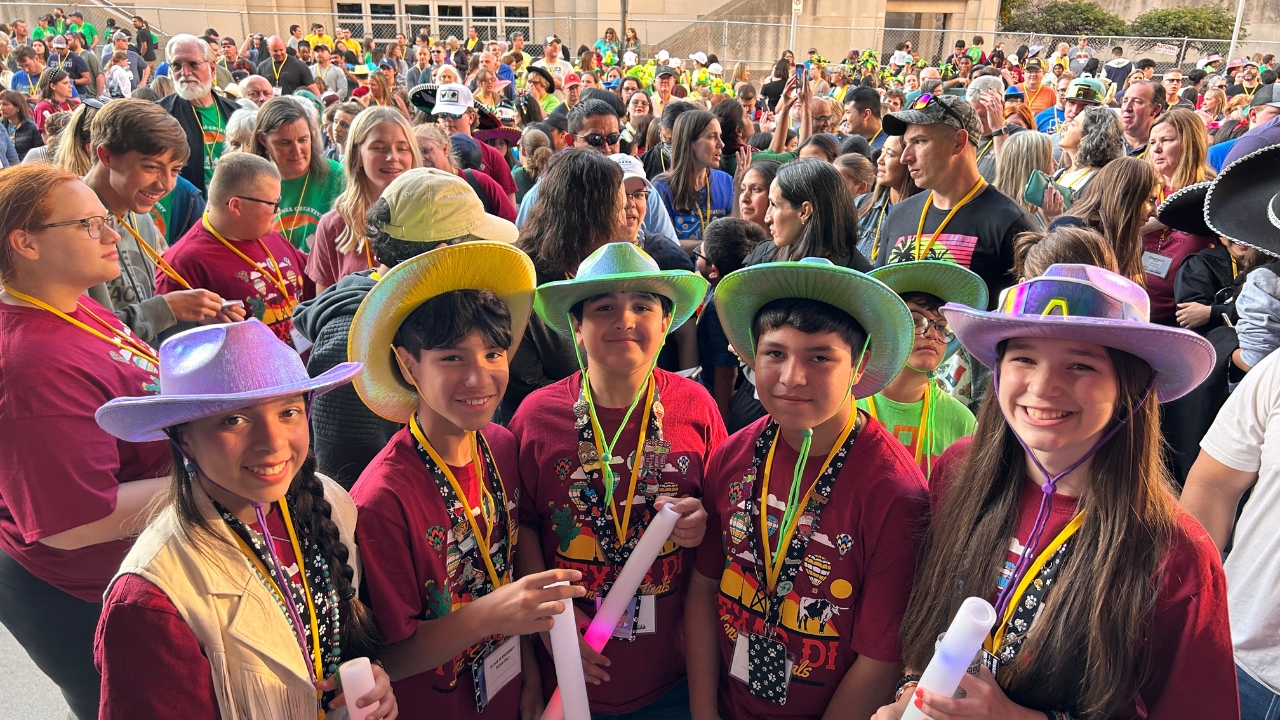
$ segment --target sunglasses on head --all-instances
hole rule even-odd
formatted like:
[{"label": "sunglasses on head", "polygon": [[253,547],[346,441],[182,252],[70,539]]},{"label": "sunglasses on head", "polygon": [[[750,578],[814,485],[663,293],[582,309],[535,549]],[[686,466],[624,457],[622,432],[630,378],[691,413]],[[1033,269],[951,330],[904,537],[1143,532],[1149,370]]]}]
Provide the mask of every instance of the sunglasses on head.
[{"label": "sunglasses on head", "polygon": [[1144,319],[1133,306],[1104,292],[1088,281],[1061,277],[1054,278],[1040,277],[1009,288],[1002,292],[998,306],[1001,313],[1020,315],[1100,318],[1116,320],[1133,319]]},{"label": "sunglasses on head", "polygon": [[582,136],[582,139],[589,145],[593,147],[601,147],[607,145],[611,146],[617,144],[621,137],[621,133],[617,132],[607,135],[602,135],[597,133],[593,133]]},{"label": "sunglasses on head", "polygon": [[1067,99],[1072,100],[1078,100],[1095,102],[1099,100],[1099,95],[1093,88],[1082,85],[1078,85],[1073,88],[1069,88]]},{"label": "sunglasses on head", "polygon": [[936,104],[943,108],[944,112],[949,114],[961,123],[962,126],[966,125],[965,120],[948,104],[940,99],[944,96],[926,93],[919,96],[912,104],[909,109],[912,110],[923,110],[932,104]]}]

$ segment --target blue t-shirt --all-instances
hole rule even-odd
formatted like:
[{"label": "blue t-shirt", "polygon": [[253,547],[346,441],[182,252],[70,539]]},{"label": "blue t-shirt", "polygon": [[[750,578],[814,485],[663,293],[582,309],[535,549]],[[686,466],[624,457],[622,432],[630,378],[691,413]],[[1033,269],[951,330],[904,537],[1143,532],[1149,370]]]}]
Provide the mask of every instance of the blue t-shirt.
[{"label": "blue t-shirt", "polygon": [[699,358],[699,363],[702,369],[700,380],[710,393],[714,391],[714,368],[720,367],[737,368],[739,363],[735,354],[729,350],[729,341],[716,311],[713,298],[709,295],[696,327]]},{"label": "blue t-shirt", "polygon": [[1065,119],[1065,112],[1055,106],[1053,106],[1042,111],[1034,117],[1038,132],[1049,133],[1057,132],[1059,126]]},{"label": "blue t-shirt", "polygon": [[1209,147],[1206,159],[1215,172],[1221,172],[1226,158],[1240,138],[1234,138],[1213,145]]},{"label": "blue t-shirt", "polygon": [[701,239],[705,223],[709,224],[716,219],[728,216],[732,212],[734,191],[732,177],[723,171],[712,169],[710,180],[710,206],[708,212],[708,199],[706,186],[698,193],[694,208],[684,212],[679,211],[675,208],[669,185],[666,178],[657,178],[652,182],[653,188],[661,199],[674,225],[677,239],[681,240],[694,239]]}]

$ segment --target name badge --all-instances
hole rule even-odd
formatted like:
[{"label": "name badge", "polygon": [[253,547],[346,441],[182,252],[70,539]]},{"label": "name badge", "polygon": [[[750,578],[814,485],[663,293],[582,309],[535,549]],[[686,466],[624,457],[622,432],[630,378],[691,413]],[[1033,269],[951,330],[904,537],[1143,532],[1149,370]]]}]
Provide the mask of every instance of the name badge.
[{"label": "name badge", "polygon": [[[634,640],[636,635],[656,633],[656,615],[655,596],[649,595],[637,595],[628,605],[618,623],[611,634],[612,638],[630,642]],[[595,603],[597,614],[603,602],[603,593],[597,593]]]},{"label": "name badge", "polygon": [[778,640],[739,631],[735,645],[729,676],[745,683],[752,695],[766,699],[778,705],[785,705],[795,659],[788,653],[785,644]]},{"label": "name badge", "polygon": [[1160,278],[1166,278],[1173,264],[1173,259],[1151,251],[1144,251],[1142,255],[1142,263],[1145,272]]},{"label": "name badge", "polygon": [[492,699],[508,684],[521,673],[520,637],[516,636],[509,639],[500,645],[492,644],[473,662],[472,666],[477,712],[482,712]]},{"label": "name badge", "polygon": [[290,331],[292,341],[296,351],[301,355],[305,355],[314,345],[294,326]]}]

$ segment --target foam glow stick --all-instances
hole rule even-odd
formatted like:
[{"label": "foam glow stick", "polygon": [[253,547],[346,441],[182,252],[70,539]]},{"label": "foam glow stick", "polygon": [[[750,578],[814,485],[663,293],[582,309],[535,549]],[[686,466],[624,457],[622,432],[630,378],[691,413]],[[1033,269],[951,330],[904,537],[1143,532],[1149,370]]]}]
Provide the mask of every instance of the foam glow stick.
[{"label": "foam glow stick", "polygon": [[[585,641],[595,652],[600,652],[605,646],[661,550],[668,540],[681,515],[674,510],[672,504],[667,504],[659,512],[639,540],[585,633]],[[565,720],[560,699],[560,690],[557,689],[548,703],[540,720]]]},{"label": "foam glow stick", "polygon": [[[948,698],[953,697],[963,677],[997,620],[995,610],[988,601],[978,597],[969,597],[962,604],[943,638],[938,642],[934,655],[921,677],[917,686]],[[909,703],[901,720],[921,720],[926,717],[913,703]]]},{"label": "foam glow stick", "polygon": [[338,671],[349,717],[353,720],[363,720],[377,709],[378,705],[374,704],[363,708],[356,708],[356,702],[374,689],[376,684],[373,675],[368,657],[359,657],[346,662],[339,666]]},{"label": "foam glow stick", "polygon": [[[553,627],[550,632],[553,656],[559,686],[564,689],[563,713],[566,720],[590,720],[591,716],[582,666],[582,660],[572,598],[566,599],[564,611],[554,616]],[[564,581],[547,587],[570,584]],[[556,707],[560,709],[561,703],[556,701]],[[559,689],[555,699],[559,701]],[[544,720],[548,717],[544,712]]]}]

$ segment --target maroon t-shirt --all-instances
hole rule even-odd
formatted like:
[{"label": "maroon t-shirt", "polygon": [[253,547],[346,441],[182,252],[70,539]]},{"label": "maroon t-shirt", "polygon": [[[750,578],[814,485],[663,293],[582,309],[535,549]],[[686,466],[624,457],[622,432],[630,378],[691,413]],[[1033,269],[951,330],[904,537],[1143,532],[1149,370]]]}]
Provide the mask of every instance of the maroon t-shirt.
[{"label": "maroon t-shirt", "polygon": [[[415,439],[408,428],[402,428],[370,464],[350,492],[358,508],[357,533],[360,545],[365,588],[384,643],[389,645],[410,638],[422,621],[434,620],[471,601],[455,559],[450,573],[450,556],[455,546],[452,520],[435,482],[417,453]],[[403,719],[517,718],[519,710],[521,681],[515,678],[491,699],[483,714],[477,713],[469,649],[438,668],[392,683]],[[493,454],[514,520],[520,485],[515,441],[510,432],[492,423],[482,433]],[[450,468],[474,508],[478,508],[478,483],[472,466]],[[500,513],[493,526],[493,546],[508,531]],[[485,478],[492,490],[492,478]]]},{"label": "maroon t-shirt", "polygon": [[483,167],[481,171],[496,181],[506,194],[514,194],[517,190],[511,171],[503,154],[486,142],[477,141],[481,151]]},{"label": "maroon t-shirt", "polygon": [[[1145,663],[1139,672],[1140,684],[1138,694],[1112,711],[1110,716],[1170,720],[1239,717],[1238,693],[1228,617],[1225,577],[1216,546],[1199,523],[1179,508],[1177,529],[1167,555],[1158,572],[1160,587],[1149,629],[1145,633],[1146,647],[1141,647],[1138,663]],[[971,437],[959,440],[948,449],[934,469],[930,484],[931,500],[935,508],[942,502],[966,459],[972,442]],[[1028,478],[1023,485],[1017,534],[1008,547],[1021,549],[1028,539],[1042,496],[1040,486]],[[1075,514],[1078,500],[1056,494],[1050,520],[1033,552],[1040,553]],[[1053,603],[1053,594],[1069,590],[1069,586],[1058,585],[1045,599]],[[1010,551],[1007,562],[1016,562],[1018,556]],[[1009,574],[1013,568],[1007,564],[1004,573]]]},{"label": "maroon t-shirt", "polygon": [[[1174,283],[1178,270],[1186,257],[1209,247],[1215,242],[1215,238],[1190,234],[1177,230],[1170,229],[1146,234],[1142,238],[1144,255],[1150,252],[1156,262],[1149,266],[1145,275],[1145,286],[1150,298],[1151,321],[1171,323],[1176,315]],[[1160,276],[1157,266],[1168,265],[1167,272]],[[1143,267],[1147,267],[1146,258]]]},{"label": "maroon t-shirt", "polygon": [[[212,670],[199,642],[168,596],[154,584],[138,575],[125,574],[113,583],[96,630],[94,649],[95,664],[101,674],[100,720],[134,720],[138,718],[180,717],[218,719],[220,715],[212,680]],[[266,519],[276,552],[292,582],[300,582],[298,565],[279,511],[273,512]],[[255,531],[262,532],[257,522],[249,524]],[[281,613],[281,621],[290,621]]]},{"label": "maroon t-shirt", "polygon": [[[305,254],[291,245],[275,230],[261,239],[282,272],[290,297],[285,298],[271,279],[276,276],[267,255],[258,241],[229,241],[241,252],[259,265],[256,269],[225,246],[207,230],[199,221],[162,256],[192,287],[210,290],[226,300],[243,300],[247,317],[256,318],[267,324],[280,339],[292,346],[292,310],[296,303],[315,296],[315,284],[305,274],[307,259]],[[185,289],[158,269],[156,273],[157,295]]]},{"label": "maroon t-shirt", "polygon": [[370,268],[371,250],[368,255],[362,250],[342,253],[337,250],[335,243],[347,226],[336,210],[331,210],[323,215],[311,240],[311,246],[306,267],[306,275],[317,285],[328,287],[336,284],[342,277]]},{"label": "maroon t-shirt", "polygon": [[[580,465],[573,407],[579,396],[581,373],[577,374],[534,392],[523,402],[509,425],[519,443],[522,491],[521,522],[538,534],[546,567],[579,569],[588,594],[575,604],[580,618],[594,618],[596,596],[619,572],[605,560],[579,491],[589,482]],[[637,634],[634,641],[611,640],[602,652],[610,661],[611,682],[587,686],[592,712],[622,714],[639,710],[668,692],[685,677],[683,625],[684,598],[695,552],[668,541],[646,576],[642,590],[658,597],[654,602],[656,633]],[[725,439],[725,428],[712,398],[699,383],[659,369],[654,371],[657,393],[664,407],[663,436],[671,445],[659,490],[662,495],[701,497],[705,467],[713,449]],[[615,446],[614,454],[630,458],[617,466],[618,497],[625,497],[631,474],[629,470],[638,441],[643,408],[638,404]],[[625,414],[625,408],[596,408],[605,437],[612,438]],[[554,663],[541,642],[534,643],[547,692],[555,686]],[[602,499],[606,488],[598,483],[592,483]],[[636,524],[637,507],[630,522]]]},{"label": "maroon t-shirt", "polygon": [[[42,309],[0,303],[0,548],[37,577],[84,601],[98,603],[133,541],[127,539],[101,543],[74,550],[59,550],[38,541],[109,516],[114,511],[120,483],[166,475],[172,462],[168,442],[128,443],[109,435],[96,424],[95,411],[112,398],[158,393],[157,366],[128,349],[121,349]],[[111,312],[85,295],[79,302],[108,324],[127,334],[129,330]],[[70,316],[106,333],[88,313],[78,309]]]},{"label": "maroon t-shirt", "polygon": [[[771,418],[765,416],[730,437],[712,456],[707,473],[705,501],[709,515],[707,536],[697,552],[697,571],[705,577],[720,580],[716,604],[721,661],[719,708],[726,718],[819,718],[824,714],[843,677],[860,654],[890,664],[902,661],[898,633],[912,585],[920,536],[927,519],[927,492],[921,471],[905,448],[879,424],[860,412],[863,426],[836,480],[807,547],[803,565],[784,603],[777,635],[795,662],[785,706],[751,694],[746,684],[728,675],[738,633],[764,634],[762,603],[752,604],[760,588],[755,568],[760,566],[746,532],[760,532],[749,522],[743,479],[753,471],[755,443]],[[775,453],[767,511],[780,522],[798,452],[779,436]],[[817,478],[825,457],[814,454],[806,465],[800,492],[804,496]],[[760,503],[761,477],[752,484]]]}]

